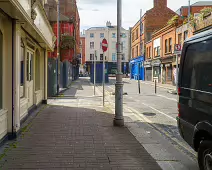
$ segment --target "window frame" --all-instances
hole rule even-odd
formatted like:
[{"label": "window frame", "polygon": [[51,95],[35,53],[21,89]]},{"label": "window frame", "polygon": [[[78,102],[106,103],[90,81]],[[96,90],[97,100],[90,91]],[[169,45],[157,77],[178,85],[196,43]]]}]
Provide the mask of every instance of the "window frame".
[{"label": "window frame", "polygon": [[94,59],[94,54],[92,53],[90,53],[90,61],[93,61]]},{"label": "window frame", "polygon": [[[90,38],[94,38],[94,34],[95,33],[90,33]],[[91,36],[92,34],[93,36]]]},{"label": "window frame", "polygon": [[112,38],[116,38],[116,33],[112,33]]},{"label": "window frame", "polygon": [[[100,38],[104,38],[104,33],[100,33]],[[102,37],[102,35],[103,35],[103,36]]]},{"label": "window frame", "polygon": [[165,53],[168,53],[169,44],[168,43],[168,39],[165,39]]},{"label": "window frame", "polygon": [[[93,49],[94,49],[94,42],[90,42],[90,49]],[[93,45],[92,46],[92,44],[93,44]],[[92,47],[93,47],[93,48],[92,48]]]},{"label": "window frame", "polygon": [[172,53],[172,38],[169,38],[169,42],[168,40],[169,44],[169,51],[167,52]]}]

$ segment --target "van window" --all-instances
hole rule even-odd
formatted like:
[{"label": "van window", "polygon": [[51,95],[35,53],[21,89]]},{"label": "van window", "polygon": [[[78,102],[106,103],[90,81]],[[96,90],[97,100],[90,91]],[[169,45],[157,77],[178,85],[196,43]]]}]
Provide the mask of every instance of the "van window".
[{"label": "van window", "polygon": [[208,92],[212,92],[212,73],[211,75],[212,67],[212,47],[211,49],[212,44],[212,40],[206,40],[208,41],[204,41],[190,45],[187,49],[183,68],[182,85],[184,87]]}]

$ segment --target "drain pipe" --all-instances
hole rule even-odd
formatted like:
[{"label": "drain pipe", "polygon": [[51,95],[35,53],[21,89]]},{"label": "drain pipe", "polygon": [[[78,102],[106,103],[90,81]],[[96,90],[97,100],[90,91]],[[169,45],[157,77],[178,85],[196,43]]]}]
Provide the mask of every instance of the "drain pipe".
[{"label": "drain pipe", "polygon": [[16,42],[15,44],[15,40],[16,40],[15,34],[16,30],[15,26],[16,24],[16,22],[13,18],[12,23],[12,127],[11,138],[12,140],[15,136],[14,135],[14,95],[15,91],[14,86],[14,70],[15,72],[14,67],[15,53],[14,51]]},{"label": "drain pipe", "polygon": [[47,100],[45,99],[46,95],[46,48],[44,51],[44,100]]}]

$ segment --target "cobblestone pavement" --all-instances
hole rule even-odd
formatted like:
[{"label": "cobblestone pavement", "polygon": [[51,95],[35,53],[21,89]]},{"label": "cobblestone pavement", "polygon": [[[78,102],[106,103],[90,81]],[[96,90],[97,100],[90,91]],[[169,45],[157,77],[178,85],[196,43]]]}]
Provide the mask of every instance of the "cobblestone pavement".
[{"label": "cobblestone pavement", "polygon": [[79,169],[96,170],[100,169],[111,170],[126,170],[124,169],[132,170],[136,169],[147,170],[159,170],[160,168],[156,162],[144,148],[135,138],[126,127],[113,127],[112,122],[114,115],[110,113],[107,109],[101,107],[101,99],[97,96],[91,96],[93,90],[90,85],[82,82],[82,87],[79,91],[77,86],[76,91],[72,89],[75,94],[67,92],[69,96],[74,96],[76,97],[51,99],[48,104],[33,120],[28,126],[24,127],[22,135],[15,141],[9,145],[10,147],[6,148],[2,154],[0,164],[2,170],[13,169],[62,169],[81,170]]}]

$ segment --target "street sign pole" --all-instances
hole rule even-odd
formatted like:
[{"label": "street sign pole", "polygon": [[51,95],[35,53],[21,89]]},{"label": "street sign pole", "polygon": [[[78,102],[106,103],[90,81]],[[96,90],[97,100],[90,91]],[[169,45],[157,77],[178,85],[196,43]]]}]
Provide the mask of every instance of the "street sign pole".
[{"label": "street sign pole", "polygon": [[96,88],[95,90],[96,86],[96,63],[97,51],[95,49],[95,54],[94,58],[95,56],[94,61],[94,97],[96,94],[95,95],[96,92]]},{"label": "street sign pole", "polygon": [[115,93],[115,111],[114,126],[124,126],[123,108],[123,86],[122,75],[123,77],[121,66],[122,58],[121,45],[122,47],[121,38],[122,18],[122,0],[117,0],[117,43],[118,47],[117,52],[117,72],[116,76]]},{"label": "street sign pole", "polygon": [[178,95],[178,81],[179,69],[178,65],[179,61],[177,60],[179,60],[179,56],[182,50],[182,48],[181,44],[175,44],[175,48],[176,62],[176,92]]},{"label": "street sign pole", "polygon": [[105,97],[105,52],[106,52],[108,47],[108,43],[106,39],[103,39],[102,42],[103,58],[103,67],[102,65],[103,69],[102,78],[103,79],[102,83],[103,89],[103,107],[104,105],[105,101],[104,103]]},{"label": "street sign pole", "polygon": [[140,93],[140,63],[138,63],[138,85],[139,95]]},{"label": "street sign pole", "polygon": [[105,54],[103,51],[103,107],[105,103],[105,58],[104,54]]},{"label": "street sign pole", "polygon": [[176,54],[176,91],[178,95],[178,54]]}]

